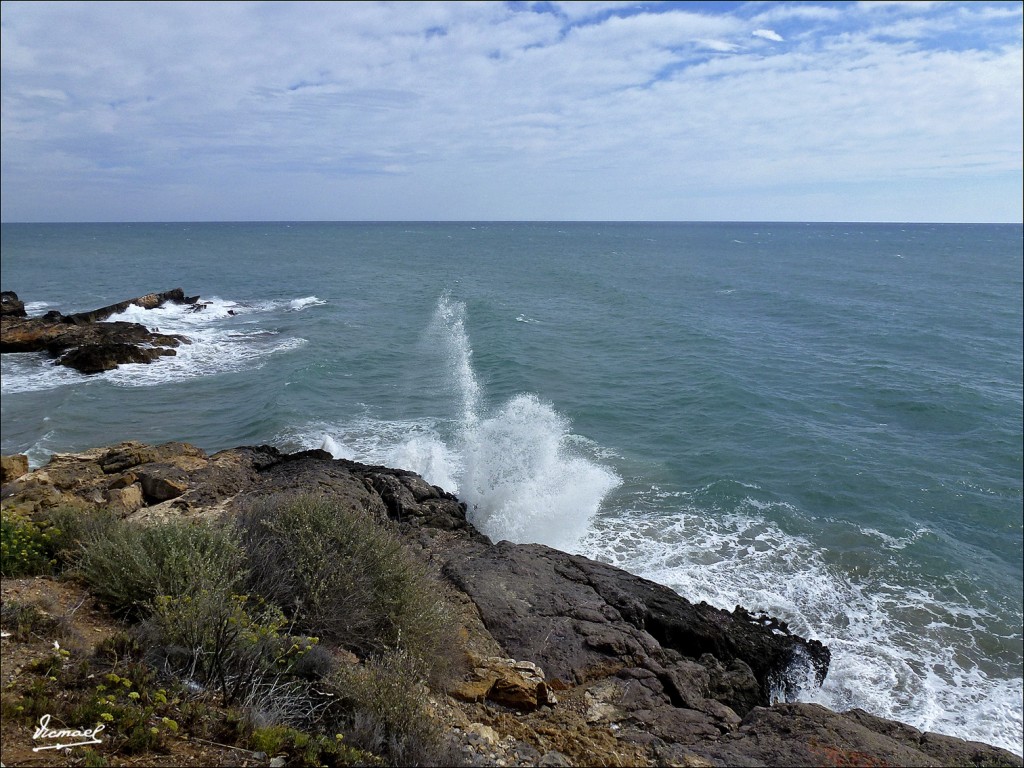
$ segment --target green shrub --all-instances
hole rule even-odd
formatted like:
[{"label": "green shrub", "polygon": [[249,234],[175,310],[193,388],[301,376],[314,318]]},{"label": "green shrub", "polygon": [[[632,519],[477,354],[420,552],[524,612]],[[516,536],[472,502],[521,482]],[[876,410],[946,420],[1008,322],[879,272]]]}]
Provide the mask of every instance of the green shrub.
[{"label": "green shrub", "polygon": [[285,755],[290,766],[307,766],[318,768],[322,766],[378,765],[382,762],[372,755],[344,744],[342,734],[337,734],[333,738],[320,734],[310,734],[290,727],[277,725],[257,728],[252,732],[247,740],[250,749],[270,756]]},{"label": "green shrub", "polygon": [[9,577],[40,575],[52,573],[57,564],[56,551],[54,540],[55,534],[59,532],[46,520],[37,521],[21,514],[10,511],[4,511],[0,520],[0,574]]},{"label": "green shrub", "polygon": [[85,510],[75,507],[58,507],[47,511],[46,516],[53,529],[52,540],[57,560],[57,570],[75,566],[79,560],[87,542],[106,539],[113,528],[123,524],[120,516],[108,509],[104,508]]},{"label": "green shrub", "polygon": [[149,614],[158,596],[178,597],[197,593],[204,589],[231,590],[244,573],[244,554],[227,531],[198,522],[174,521],[152,526],[120,521],[101,532],[95,531],[85,536],[76,570],[89,585],[93,593],[102,600],[116,613],[133,619]]},{"label": "green shrub", "polygon": [[455,647],[455,629],[440,581],[403,546],[391,529],[360,512],[318,496],[278,496],[258,502],[243,510],[237,518],[239,537],[249,556],[250,584],[253,590],[284,609],[299,629],[338,643],[365,657],[402,648],[424,674],[433,674],[449,664]]}]

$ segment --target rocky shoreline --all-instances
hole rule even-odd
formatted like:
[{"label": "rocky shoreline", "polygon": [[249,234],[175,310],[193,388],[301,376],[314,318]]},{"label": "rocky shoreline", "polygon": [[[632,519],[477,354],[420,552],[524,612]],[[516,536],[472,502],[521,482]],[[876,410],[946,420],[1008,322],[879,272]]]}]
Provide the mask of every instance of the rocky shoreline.
[{"label": "rocky shoreline", "polygon": [[452,737],[477,764],[561,765],[812,766],[827,765],[920,766],[1022,765],[1022,759],[1002,749],[916,729],[857,709],[842,713],[795,701],[801,680],[821,684],[828,672],[830,651],[819,642],[799,637],[778,619],[692,603],[662,586],[604,564],[539,545],[491,541],[468,521],[465,503],[412,472],[334,459],[323,450],[287,454],[268,446],[241,447],[210,454],[191,444],[173,443],[156,446],[127,442],[75,454],[55,455],[46,466],[30,472],[25,457],[4,457],[1,495],[4,514],[39,516],[54,508],[109,508],[143,524],[184,517],[217,518],[230,515],[250,502],[284,492],[314,492],[360,513],[391,521],[405,543],[434,567],[464,606],[466,673],[446,692],[434,692],[445,704]]}]

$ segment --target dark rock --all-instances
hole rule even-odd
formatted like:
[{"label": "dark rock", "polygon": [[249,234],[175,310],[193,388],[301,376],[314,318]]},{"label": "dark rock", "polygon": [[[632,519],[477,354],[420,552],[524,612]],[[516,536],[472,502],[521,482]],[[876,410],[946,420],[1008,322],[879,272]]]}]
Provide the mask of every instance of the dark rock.
[{"label": "dark rock", "polygon": [[[444,571],[456,586],[473,599],[488,630],[514,657],[533,660],[565,684],[579,684],[592,677],[606,675],[628,667],[643,667],[653,672],[675,704],[682,706],[689,699],[716,698],[742,715],[753,706],[770,704],[772,684],[783,678],[797,651],[812,659],[823,679],[830,657],[823,645],[750,621],[746,613],[731,613],[704,604],[694,605],[671,590],[607,565],[539,545],[518,545],[502,542],[451,556]],[[706,668],[707,680],[692,667],[676,666],[672,673],[663,665],[684,657]],[[702,659],[708,653],[711,666]]]},{"label": "dark rock", "polygon": [[9,291],[4,291],[0,293],[0,316],[19,317],[25,317],[26,313],[23,302],[18,297],[16,293]]},{"label": "dark rock", "polygon": [[189,486],[189,478],[185,471],[171,464],[152,463],[138,467],[135,473],[138,478],[144,498],[148,503],[158,503],[177,498],[186,492]]},{"label": "dark rock", "polygon": [[115,369],[120,365],[134,363],[147,364],[160,357],[176,354],[175,350],[162,348],[144,348],[125,343],[112,342],[105,344],[83,344],[60,356],[58,362],[86,374],[93,374]]},{"label": "dark rock", "polygon": [[819,705],[793,703],[754,709],[746,716],[737,732],[729,739],[716,744],[690,745],[690,749],[699,756],[713,760],[713,764],[767,766],[779,765],[796,766],[852,765],[875,766],[998,765],[1021,765],[1021,759],[1004,750],[978,743],[934,734],[923,734],[916,729],[855,710],[841,715]]}]

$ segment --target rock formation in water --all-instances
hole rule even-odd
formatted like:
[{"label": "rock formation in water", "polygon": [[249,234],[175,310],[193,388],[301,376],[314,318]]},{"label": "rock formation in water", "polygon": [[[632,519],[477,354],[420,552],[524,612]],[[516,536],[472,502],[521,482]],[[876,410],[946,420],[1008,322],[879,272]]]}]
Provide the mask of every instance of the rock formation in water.
[{"label": "rock formation in water", "polygon": [[335,459],[322,450],[288,454],[266,446],[236,448],[211,455],[183,442],[154,446],[130,442],[77,454],[55,455],[45,467],[27,473],[23,462],[4,462],[3,508],[33,515],[55,506],[110,507],[142,522],[182,516],[221,517],[259,498],[286,492],[315,492],[366,514],[393,521],[405,543],[435,566],[469,608],[464,636],[491,653],[469,653],[469,672],[450,691],[450,700],[474,724],[460,733],[463,739],[510,744],[503,758],[521,764],[574,765],[625,764],[706,766],[929,765],[1021,765],[1023,761],[1005,750],[919,730],[857,710],[842,713],[794,701],[798,679],[823,681],[831,658],[825,646],[792,634],[783,622],[738,608],[731,612],[690,602],[667,588],[605,564],[535,544],[493,543],[466,519],[466,504],[411,472]]},{"label": "rock formation in water", "polygon": [[150,363],[162,357],[176,355],[175,347],[191,342],[184,336],[163,334],[150,330],[141,324],[128,322],[101,322],[133,305],[147,309],[157,308],[169,302],[201,308],[198,297],[186,297],[181,288],[150,294],[90,311],[66,315],[54,310],[40,317],[27,317],[23,303],[14,292],[3,291],[0,318],[0,352],[46,352],[60,364],[88,374],[111,370],[124,363]]}]

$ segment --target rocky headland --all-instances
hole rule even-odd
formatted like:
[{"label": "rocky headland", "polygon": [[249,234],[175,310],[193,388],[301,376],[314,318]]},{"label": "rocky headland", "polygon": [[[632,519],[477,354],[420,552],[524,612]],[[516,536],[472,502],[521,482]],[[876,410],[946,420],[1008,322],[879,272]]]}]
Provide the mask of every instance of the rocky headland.
[{"label": "rocky headland", "polygon": [[241,447],[212,454],[182,442],[154,446],[128,442],[75,454],[55,455],[45,466],[30,472],[25,457],[3,457],[2,504],[5,515],[38,516],[58,507],[86,510],[105,507],[141,524],[181,518],[224,519],[258,499],[286,492],[313,492],[394,528],[407,546],[433,567],[462,606],[464,671],[447,690],[433,692],[438,714],[467,763],[482,765],[881,766],[934,766],[1023,765],[1020,757],[992,746],[919,730],[857,709],[842,713],[795,701],[799,682],[820,684],[827,676],[831,653],[822,643],[797,636],[776,618],[692,603],[671,590],[608,565],[539,545],[491,541],[470,523],[464,502],[409,471],[336,460],[323,450],[287,454],[269,446]]}]

